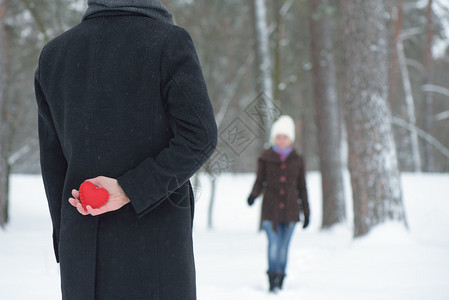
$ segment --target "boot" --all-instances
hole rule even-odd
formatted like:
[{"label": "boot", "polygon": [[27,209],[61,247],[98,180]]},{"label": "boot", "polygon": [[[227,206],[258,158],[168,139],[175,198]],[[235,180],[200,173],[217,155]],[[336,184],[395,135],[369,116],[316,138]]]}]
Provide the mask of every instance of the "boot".
[{"label": "boot", "polygon": [[284,277],[285,279],[286,274],[284,273],[279,272],[278,274],[277,272],[278,279],[277,277],[278,284],[278,288],[281,289],[282,289],[283,285]]},{"label": "boot", "polygon": [[269,279],[269,292],[276,293],[279,287],[279,274],[278,272],[274,272],[268,271],[270,272],[267,272]]}]

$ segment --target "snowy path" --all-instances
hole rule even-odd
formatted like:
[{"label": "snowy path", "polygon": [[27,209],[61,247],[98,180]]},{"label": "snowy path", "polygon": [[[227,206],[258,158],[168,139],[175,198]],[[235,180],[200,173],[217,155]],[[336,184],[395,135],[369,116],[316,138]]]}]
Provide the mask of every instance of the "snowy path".
[{"label": "snowy path", "polygon": [[[329,232],[320,232],[319,177],[313,173],[308,178],[313,217],[310,227],[304,231],[298,226],[293,237],[285,290],[276,295],[267,295],[266,260],[266,235],[257,231],[260,201],[252,208],[247,207],[245,200],[253,180],[253,175],[225,176],[219,180],[216,205],[214,209],[214,230],[210,231],[205,228],[209,187],[205,178],[201,179],[198,193],[194,236],[197,268],[198,300],[243,299],[277,299],[281,300],[302,299],[312,300],[317,299],[404,299],[449,300],[449,226],[448,175],[408,175],[403,177],[404,191],[410,227],[410,233],[397,224],[386,224],[376,229],[366,237],[355,242],[351,239],[350,226],[342,225]],[[11,221],[6,231],[0,231],[0,300],[27,299],[60,300],[58,269],[53,256],[50,222],[45,201],[41,179],[37,176],[14,176],[11,185]]]}]

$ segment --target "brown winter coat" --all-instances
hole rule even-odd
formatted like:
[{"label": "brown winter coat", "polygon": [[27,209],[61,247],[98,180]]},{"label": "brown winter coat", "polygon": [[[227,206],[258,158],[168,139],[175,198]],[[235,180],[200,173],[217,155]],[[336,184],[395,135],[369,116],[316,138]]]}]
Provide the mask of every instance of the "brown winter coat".
[{"label": "brown winter coat", "polygon": [[294,150],[290,153],[285,162],[282,162],[279,155],[271,148],[262,153],[258,160],[258,164],[257,177],[252,190],[251,195],[257,197],[263,192],[264,194],[262,207],[261,220],[272,220],[275,228],[279,222],[289,223],[290,222],[299,222],[299,213],[301,210],[306,217],[310,215],[305,177],[305,165],[302,156],[298,154]]}]

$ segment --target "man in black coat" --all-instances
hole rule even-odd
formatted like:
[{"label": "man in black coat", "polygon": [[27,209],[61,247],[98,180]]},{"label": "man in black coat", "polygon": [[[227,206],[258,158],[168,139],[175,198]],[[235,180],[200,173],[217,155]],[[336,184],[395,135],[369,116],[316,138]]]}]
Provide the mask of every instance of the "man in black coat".
[{"label": "man in black coat", "polygon": [[[35,75],[35,91],[38,104],[40,149],[42,173],[53,226],[53,237],[56,260],[60,263],[62,299],[139,299],[182,300],[196,299],[195,274],[192,240],[193,196],[189,179],[209,158],[217,144],[217,128],[201,69],[192,40],[185,30],[172,24],[171,15],[158,0],[88,0],[89,7],[81,23],[48,43],[42,51]],[[110,196],[107,204],[97,209],[81,207],[78,188],[86,179],[98,187],[107,189]]]}]

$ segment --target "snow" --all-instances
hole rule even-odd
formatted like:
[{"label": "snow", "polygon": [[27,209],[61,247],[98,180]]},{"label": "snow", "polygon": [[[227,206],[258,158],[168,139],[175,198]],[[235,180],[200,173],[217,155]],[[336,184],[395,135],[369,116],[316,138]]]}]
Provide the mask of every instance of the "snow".
[{"label": "snow", "polygon": [[[440,37],[437,35],[434,36],[434,43],[432,49],[432,54],[435,59],[442,58],[446,57],[446,52],[449,46],[449,39],[448,41],[449,33],[449,20],[448,16],[449,8],[449,2],[446,0],[436,0],[438,1],[433,1],[432,8],[437,20],[434,20],[434,24],[435,23],[439,22],[441,27],[441,32],[442,36]],[[415,3],[417,9],[424,11],[427,9],[429,1],[427,0],[420,0]]]},{"label": "snow", "polygon": [[70,2],[69,8],[73,9],[80,12],[84,12],[87,8],[87,2],[84,0],[75,0],[74,2],[73,0],[71,4]]},{"label": "snow", "polygon": [[[194,234],[197,271],[198,300],[243,299],[277,299],[281,300],[302,299],[312,300],[317,299],[408,299],[449,299],[449,203],[448,198],[449,174],[402,174],[402,184],[409,231],[401,224],[392,222],[377,227],[367,236],[353,241],[350,221],[327,231],[320,231],[321,213],[320,175],[311,171],[307,177],[312,215],[310,227],[303,231],[299,223],[293,235],[284,290],[274,296],[267,293],[268,285],[266,275],[266,237],[258,228],[261,201],[258,199],[253,207],[247,207],[246,199],[254,180],[254,174],[224,174],[218,178],[217,197],[214,209],[214,230],[207,230],[207,214],[210,186],[207,177],[201,176],[196,191],[197,196]],[[11,182],[11,220],[5,231],[0,231],[0,283],[1,299],[9,300],[20,299],[60,299],[58,264],[54,261],[51,238],[51,227],[41,177],[25,175],[13,175]],[[348,221],[352,219],[352,204],[347,200]],[[350,198],[348,174],[345,173],[346,196]]]},{"label": "snow", "polygon": [[438,19],[442,27],[442,32],[443,36],[440,38],[439,36],[435,36],[435,40],[432,49],[432,53],[435,58],[445,58],[447,50],[449,46],[449,20],[448,16],[449,8],[449,4],[446,0],[442,0],[435,3],[437,5],[433,5],[434,12]]}]

